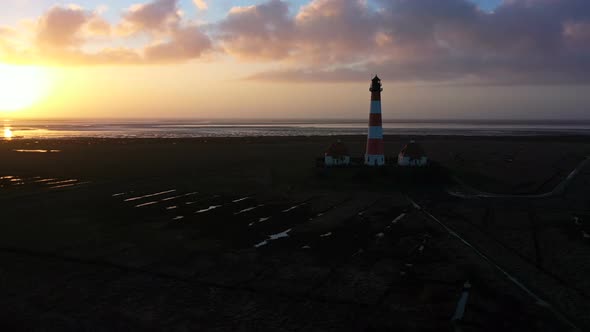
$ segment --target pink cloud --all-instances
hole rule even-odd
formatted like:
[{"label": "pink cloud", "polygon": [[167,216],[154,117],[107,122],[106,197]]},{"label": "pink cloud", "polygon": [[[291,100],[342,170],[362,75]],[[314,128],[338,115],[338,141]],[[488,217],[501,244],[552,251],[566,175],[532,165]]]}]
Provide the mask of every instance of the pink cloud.
[{"label": "pink cloud", "polygon": [[178,6],[177,0],[154,0],[147,3],[132,5],[123,15],[123,20],[121,24],[121,29],[127,33],[146,32],[152,32],[156,31],[161,32],[169,31],[177,28],[181,20],[181,16]]},{"label": "pink cloud", "polygon": [[79,45],[83,40],[79,34],[82,28],[90,19],[90,14],[77,7],[61,7],[57,6],[52,8],[39,19],[37,38],[39,45],[43,47],[60,48],[66,48]]},{"label": "pink cloud", "polygon": [[288,56],[294,37],[294,24],[288,13],[288,5],[284,2],[277,0],[270,0],[272,1],[257,6],[239,7],[232,8],[225,20],[219,24],[220,33],[224,48],[229,53],[238,57],[254,59],[280,59]]},{"label": "pink cloud", "polygon": [[[492,13],[479,10],[475,4],[467,0],[376,0],[372,1],[350,0],[312,0],[293,15],[289,15],[287,1],[272,0],[266,3],[239,11],[240,15],[248,17],[238,20],[232,12],[220,24],[221,42],[230,53],[239,58],[262,58],[282,65],[282,69],[253,75],[254,79],[277,80],[356,80],[366,78],[366,72],[379,72],[397,81],[444,82],[473,82],[479,84],[549,84],[569,82],[576,84],[590,81],[590,47],[588,41],[588,24],[590,20],[590,3],[586,0],[518,0],[506,1]],[[280,11],[267,11],[268,7],[282,8]],[[284,36],[280,39],[278,32],[283,32]]]},{"label": "pink cloud", "polygon": [[151,62],[162,62],[177,61],[200,57],[202,53],[211,47],[211,40],[197,27],[183,27],[173,32],[170,42],[164,42],[149,46],[145,50],[145,60]]},{"label": "pink cloud", "polygon": [[[14,29],[0,28],[0,58],[5,61],[31,61],[86,64],[134,63],[175,63],[199,58],[208,52],[223,52],[237,59],[273,64],[274,71],[259,73],[251,78],[263,80],[365,80],[368,73],[380,72],[391,80],[401,81],[495,84],[590,84],[590,0],[507,0],[492,12],[481,11],[471,0],[312,0],[299,8],[291,8],[288,1],[272,0],[259,4],[232,8],[222,20],[205,26],[196,25],[181,14],[177,0],[151,0],[131,7],[123,13],[118,23],[112,25],[101,17],[101,11],[88,11],[76,6],[54,6],[36,21],[35,36],[28,49],[15,42]],[[138,34],[147,39],[143,45],[125,48],[103,45],[124,45]]]},{"label": "pink cloud", "polygon": [[33,28],[35,37],[29,44],[28,48],[18,48],[9,42],[8,35],[9,29],[0,29],[0,60],[15,62],[30,62],[69,65],[132,64],[145,64],[167,62],[179,62],[199,58],[201,54],[212,48],[212,44],[208,36],[201,32],[200,27],[183,22],[178,11],[176,0],[154,0],[149,2],[132,6],[122,17],[119,27],[125,26],[128,33],[144,33],[153,38],[143,46],[135,47],[87,47],[94,45],[93,42],[98,41],[102,44],[108,43],[125,42],[125,35],[113,34],[114,27],[100,15],[103,11],[88,11],[79,6],[54,6],[39,18]]}]

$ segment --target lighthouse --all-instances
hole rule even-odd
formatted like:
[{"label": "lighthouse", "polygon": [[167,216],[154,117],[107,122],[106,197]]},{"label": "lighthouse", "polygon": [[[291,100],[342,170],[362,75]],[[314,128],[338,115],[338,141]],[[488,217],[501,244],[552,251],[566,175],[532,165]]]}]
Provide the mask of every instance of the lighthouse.
[{"label": "lighthouse", "polygon": [[376,75],[372,80],[371,86],[369,90],[371,93],[371,101],[370,110],[368,135],[365,158],[365,164],[371,166],[381,166],[385,164],[383,134],[381,108],[381,95],[382,87],[380,78]]}]

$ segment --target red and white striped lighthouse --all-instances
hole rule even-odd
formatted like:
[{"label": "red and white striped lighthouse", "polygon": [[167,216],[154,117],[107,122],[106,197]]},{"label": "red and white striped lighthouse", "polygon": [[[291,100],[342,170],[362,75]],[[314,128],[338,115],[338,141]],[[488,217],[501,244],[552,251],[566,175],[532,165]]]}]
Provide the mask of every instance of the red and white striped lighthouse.
[{"label": "red and white striped lighthouse", "polygon": [[381,166],[385,164],[383,134],[381,108],[381,95],[382,87],[380,78],[376,76],[372,79],[372,83],[370,88],[371,94],[371,100],[369,122],[369,126],[367,144],[365,158],[365,164],[371,166]]}]

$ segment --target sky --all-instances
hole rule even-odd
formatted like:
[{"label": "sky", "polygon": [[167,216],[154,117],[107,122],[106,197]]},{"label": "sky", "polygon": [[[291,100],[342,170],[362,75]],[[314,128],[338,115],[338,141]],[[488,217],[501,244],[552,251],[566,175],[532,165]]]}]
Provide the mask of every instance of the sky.
[{"label": "sky", "polygon": [[590,0],[268,0],[71,0],[4,0],[0,18],[0,111],[6,117],[61,118],[364,118],[369,110],[369,79],[377,73],[383,81],[383,118],[396,119],[590,119]]}]

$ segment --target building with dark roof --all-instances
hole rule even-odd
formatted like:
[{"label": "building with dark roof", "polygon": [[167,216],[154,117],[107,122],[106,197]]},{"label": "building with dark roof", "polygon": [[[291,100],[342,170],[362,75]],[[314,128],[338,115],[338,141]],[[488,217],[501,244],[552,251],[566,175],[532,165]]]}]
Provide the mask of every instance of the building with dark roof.
[{"label": "building with dark roof", "polygon": [[428,163],[428,159],[424,150],[419,144],[412,140],[405,146],[403,148],[398,155],[398,165],[402,166],[417,167],[426,166]]},{"label": "building with dark roof", "polygon": [[339,140],[334,143],[327,149],[325,153],[324,160],[325,166],[342,166],[350,164],[350,156],[349,151],[345,144]]}]

